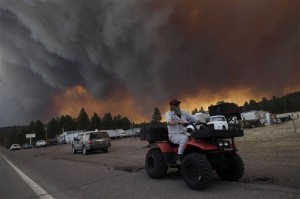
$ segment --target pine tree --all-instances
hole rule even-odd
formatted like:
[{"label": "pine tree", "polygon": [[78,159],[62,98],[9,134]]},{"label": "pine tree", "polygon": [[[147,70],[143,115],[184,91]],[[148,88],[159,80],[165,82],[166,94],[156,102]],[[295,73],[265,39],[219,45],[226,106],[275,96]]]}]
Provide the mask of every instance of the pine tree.
[{"label": "pine tree", "polygon": [[102,129],[101,118],[97,115],[98,114],[94,112],[94,114],[91,119],[89,127],[89,130],[93,130],[98,129],[98,130]]},{"label": "pine tree", "polygon": [[36,122],[34,128],[34,132],[36,135],[36,140],[37,140],[41,139],[46,140],[45,127],[43,123],[39,120],[37,121]]},{"label": "pine tree", "polygon": [[122,120],[122,127],[120,127],[124,130],[126,130],[130,129],[131,125],[131,123],[129,119],[127,117],[123,117]]},{"label": "pine tree", "polygon": [[122,119],[121,115],[118,115],[114,117],[113,122],[114,129],[118,129],[122,128]]},{"label": "pine tree", "polygon": [[82,108],[78,116],[77,121],[77,129],[80,130],[84,130],[88,129],[89,125],[89,118],[87,114],[84,109],[85,108]]},{"label": "pine tree", "polygon": [[196,107],[193,111],[192,109],[192,115],[193,115],[199,112],[197,108]]},{"label": "pine tree", "polygon": [[160,123],[162,119],[161,114],[158,108],[156,107],[155,106],[154,112],[152,116],[151,124],[160,124]]},{"label": "pine tree", "polygon": [[114,128],[113,125],[113,119],[111,115],[111,113],[105,113],[102,120],[103,122],[103,129],[108,130],[108,129],[112,129]]},{"label": "pine tree", "polygon": [[34,128],[35,124],[34,121],[31,121],[28,127],[28,132],[29,134],[33,134],[34,132]]},{"label": "pine tree", "polygon": [[258,106],[257,102],[255,100],[251,99],[250,98],[249,105],[250,110],[258,110],[259,109]]},{"label": "pine tree", "polygon": [[202,106],[199,110],[199,112],[203,112],[201,113],[205,112],[204,108]]},{"label": "pine tree", "polygon": [[55,118],[51,119],[49,123],[47,125],[47,135],[48,133],[47,137],[51,139],[51,138],[55,138],[55,136],[60,134],[61,133],[61,129],[59,120],[58,118]]},{"label": "pine tree", "polygon": [[73,119],[71,116],[67,115],[66,116],[62,116],[60,119],[60,123],[61,131],[69,131],[76,130],[76,119]]}]

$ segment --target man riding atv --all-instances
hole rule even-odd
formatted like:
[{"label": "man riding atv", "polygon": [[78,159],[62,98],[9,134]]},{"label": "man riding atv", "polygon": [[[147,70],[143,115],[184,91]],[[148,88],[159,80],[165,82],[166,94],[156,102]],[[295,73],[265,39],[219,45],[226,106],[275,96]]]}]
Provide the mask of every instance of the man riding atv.
[{"label": "man riding atv", "polygon": [[176,162],[179,166],[182,162],[182,160],[184,149],[188,141],[188,136],[186,135],[185,128],[189,123],[191,123],[204,124],[200,121],[198,121],[187,112],[180,109],[180,104],[181,102],[175,99],[174,99],[169,102],[170,107],[170,111],[166,112],[166,121],[168,125],[168,136],[170,141],[174,144],[179,144],[179,146],[177,154],[177,158]]},{"label": "man riding atv", "polygon": [[[149,142],[150,149],[147,153],[145,161],[145,165],[147,173],[151,178],[164,178],[167,174],[168,168],[176,168],[180,169],[181,174],[188,187],[195,190],[201,190],[207,187],[212,180],[213,171],[215,170],[217,175],[224,180],[237,181],[243,176],[244,170],[244,165],[242,160],[237,153],[237,148],[235,144],[234,138],[245,135],[242,130],[217,130],[205,128],[198,128],[195,123],[195,119],[190,116],[187,112],[180,110],[179,106],[180,102],[177,100],[172,100],[170,103],[171,111],[166,113],[168,127],[144,127],[141,131],[141,139]],[[190,135],[188,136],[183,133],[184,126],[186,123],[194,127],[189,130]]]}]

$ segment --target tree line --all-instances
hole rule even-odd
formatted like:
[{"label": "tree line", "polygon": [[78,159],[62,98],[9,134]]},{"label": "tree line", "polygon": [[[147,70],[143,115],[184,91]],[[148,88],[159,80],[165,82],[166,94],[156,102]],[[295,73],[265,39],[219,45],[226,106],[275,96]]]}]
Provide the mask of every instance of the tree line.
[{"label": "tree line", "polygon": [[270,99],[263,97],[260,101],[256,102],[256,101],[252,99],[247,102],[248,101],[245,102],[243,107],[243,111],[257,110],[261,110],[268,111],[271,113],[278,114],[283,113],[300,111],[300,90],[299,92],[295,92],[287,94],[281,97],[276,97],[274,96]]},{"label": "tree line", "polygon": [[[263,97],[260,102],[253,99],[248,100],[250,101],[245,101],[244,105],[243,106],[239,106],[235,103],[234,102],[230,102],[230,103],[234,105],[242,111],[240,112],[245,112],[253,110],[262,110],[267,111],[273,114],[278,114],[283,113],[300,111],[300,91],[296,92],[290,93],[280,97],[276,97],[274,96],[270,99]],[[150,122],[144,122],[136,125],[140,127],[149,126],[158,126],[167,125],[163,122],[161,122],[162,117],[160,112],[158,108],[155,108],[155,109]],[[200,112],[208,112],[202,107],[198,108],[194,108],[191,112],[191,114],[194,114]],[[217,101],[216,105],[224,103],[228,103],[228,102],[222,101]]]},{"label": "tree line", "polygon": [[132,125],[130,121],[127,117],[123,117],[120,115],[112,116],[111,113],[105,113],[102,118],[95,112],[90,119],[84,108],[82,108],[79,113],[77,118],[74,118],[69,115],[65,115],[56,118],[52,118],[47,124],[43,124],[40,120],[30,122],[29,126],[20,126],[8,127],[0,128],[0,145],[8,147],[13,143],[28,143],[29,139],[26,140],[26,134],[35,134],[36,137],[33,140],[35,141],[40,139],[47,140],[52,139],[61,134],[65,131],[82,130],[92,130],[99,129],[97,130],[118,129],[122,129],[126,130],[131,128],[133,124]]},{"label": "tree line", "polygon": [[[72,118],[71,116],[67,115],[51,119],[47,124],[44,124],[39,120],[35,122],[32,120],[28,126],[22,126],[6,127],[0,128],[0,144],[8,147],[13,143],[28,143],[25,137],[26,134],[35,133],[36,135],[35,140],[41,139],[48,140],[60,134],[64,131],[81,130],[92,130],[122,129],[126,130],[132,128],[150,126],[158,126],[167,125],[161,121],[162,117],[159,109],[155,106],[153,114],[150,120],[137,124],[130,121],[127,117],[123,117],[120,115],[112,116],[111,113],[105,113],[101,119],[95,111],[93,115],[90,119],[83,107],[77,117],[78,118]],[[268,111],[275,114],[289,112],[300,111],[300,90],[299,92],[295,92],[279,97],[273,96],[270,100],[263,97],[261,101],[250,100],[245,102],[243,106],[240,107],[242,111],[259,110]],[[202,107],[198,109],[196,108],[191,111],[192,114],[199,112],[203,112],[206,111]],[[215,104],[225,103],[224,101],[220,101]]]},{"label": "tree line", "polygon": [[[253,100],[255,99],[250,99],[249,101],[245,101],[243,106],[239,106],[235,103],[233,102],[217,101],[216,105],[225,103],[229,103],[233,104],[237,107],[243,112],[247,112],[253,110],[262,110],[267,111],[273,114],[277,114],[284,113],[300,111],[300,91],[296,92],[290,93],[280,97],[276,97],[274,96],[270,99],[268,99],[264,97],[259,101]],[[197,108],[193,109],[191,113],[194,114],[200,112],[208,112],[201,107],[202,108]]]}]

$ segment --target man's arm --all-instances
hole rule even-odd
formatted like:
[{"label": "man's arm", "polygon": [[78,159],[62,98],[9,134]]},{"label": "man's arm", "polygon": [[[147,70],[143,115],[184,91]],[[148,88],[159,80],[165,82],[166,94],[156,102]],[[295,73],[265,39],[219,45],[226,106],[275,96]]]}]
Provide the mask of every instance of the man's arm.
[{"label": "man's arm", "polygon": [[188,122],[191,122],[196,123],[197,121],[192,115],[187,112],[184,112],[184,113],[186,116]]},{"label": "man's arm", "polygon": [[173,126],[178,125],[178,122],[173,120],[173,118],[170,111],[166,112],[166,121],[169,126]]},{"label": "man's arm", "polygon": [[194,118],[192,115],[186,112],[184,112],[188,115],[186,117],[189,122],[191,122],[199,124],[205,124],[203,125],[207,124],[203,122]]},{"label": "man's arm", "polygon": [[170,111],[166,113],[166,121],[169,126],[174,126],[180,124],[184,125],[186,122],[181,120],[178,121],[173,119],[172,114]]}]

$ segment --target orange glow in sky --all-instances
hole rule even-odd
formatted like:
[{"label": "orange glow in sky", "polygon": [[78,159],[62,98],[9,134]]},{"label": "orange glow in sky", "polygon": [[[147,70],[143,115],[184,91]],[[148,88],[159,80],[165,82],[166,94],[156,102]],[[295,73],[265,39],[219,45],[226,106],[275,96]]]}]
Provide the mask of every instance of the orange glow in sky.
[{"label": "orange glow in sky", "polygon": [[119,99],[115,98],[116,99],[112,99],[102,100],[96,99],[91,95],[88,92],[84,87],[78,85],[63,92],[63,94],[59,96],[55,96],[54,101],[55,106],[58,111],[60,115],[69,115],[73,117],[77,118],[81,108],[84,108],[91,119],[94,112],[98,114],[98,116],[102,118],[105,113],[110,113],[114,116],[119,114],[123,117],[127,117],[129,119],[133,121],[147,121],[147,118],[139,113],[140,111],[135,108],[133,99],[128,96],[123,96]]},{"label": "orange glow in sky", "polygon": [[[78,85],[65,91],[62,95],[54,97],[54,104],[60,115],[69,115],[76,118],[83,107],[90,117],[91,118],[95,111],[100,118],[106,113],[111,113],[113,117],[119,114],[123,117],[127,117],[132,121],[136,123],[146,122],[150,122],[155,107],[158,107],[161,113],[163,122],[165,119],[165,112],[169,110],[168,100],[162,104],[153,104],[153,109],[146,113],[135,107],[135,100],[128,95],[123,95],[118,98],[112,98],[104,100],[97,99],[90,95],[84,87]],[[266,95],[262,93],[259,95],[263,97],[252,98],[254,92],[250,89],[241,88],[237,89],[233,89],[229,91],[224,91],[220,93],[213,93],[209,91],[202,91],[197,95],[193,97],[188,97],[178,96],[178,100],[180,100],[182,109],[190,112],[196,108],[199,109],[202,107],[207,111],[210,105],[215,105],[218,101],[233,102],[240,106],[244,105],[245,101],[252,99],[259,101]]]}]

